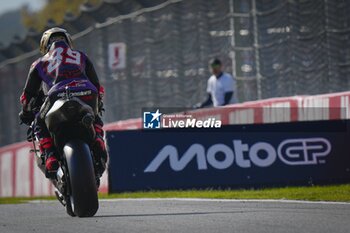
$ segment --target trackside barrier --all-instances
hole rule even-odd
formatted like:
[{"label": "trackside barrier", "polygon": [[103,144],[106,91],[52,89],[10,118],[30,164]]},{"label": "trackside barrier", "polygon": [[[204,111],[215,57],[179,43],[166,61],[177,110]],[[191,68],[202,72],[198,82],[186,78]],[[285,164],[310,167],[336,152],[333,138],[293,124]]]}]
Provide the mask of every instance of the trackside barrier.
[{"label": "trackside barrier", "polygon": [[[49,181],[43,174],[37,166],[35,158],[33,153],[30,153],[30,149],[32,148],[32,144],[28,142],[21,142],[0,148],[0,197],[24,197],[47,196],[54,195],[54,188]],[[108,191],[107,175],[105,174],[101,180],[100,192],[105,193]]]},{"label": "trackside barrier", "polygon": [[[341,92],[343,93],[338,93],[310,96],[300,96],[275,98],[257,101],[253,101],[239,104],[235,104],[219,108],[212,108],[196,110],[191,112],[191,115],[198,119],[212,117],[216,119],[221,120],[224,125],[273,123],[282,122],[307,121],[322,120],[350,119],[350,92]],[[125,130],[140,129],[142,126],[141,118],[137,118],[108,124],[105,128],[107,130]]]},{"label": "trackside barrier", "polygon": [[200,129],[186,128],[149,130],[107,131],[107,141],[110,153],[109,192],[116,192],[171,189],[216,188],[249,188],[294,185],[346,183],[350,182],[350,136],[350,120],[289,122],[268,124],[231,125],[225,125],[220,128],[204,128]]},{"label": "trackside barrier", "polygon": [[[323,95],[309,96],[300,96],[276,98],[231,105],[227,107],[203,109],[191,112],[192,115],[198,118],[203,118],[212,117],[222,120],[223,125],[252,124],[303,121],[325,120],[350,119],[350,101],[350,92],[343,92]],[[53,194],[53,189],[49,182],[36,166],[34,157],[29,151],[32,144],[25,142],[20,142],[0,148],[0,197],[23,196],[45,196]],[[123,130],[140,129],[142,126],[141,118],[137,118],[108,124],[104,127],[106,131],[115,130]],[[108,192],[108,179],[106,173],[102,179],[100,192]]]}]

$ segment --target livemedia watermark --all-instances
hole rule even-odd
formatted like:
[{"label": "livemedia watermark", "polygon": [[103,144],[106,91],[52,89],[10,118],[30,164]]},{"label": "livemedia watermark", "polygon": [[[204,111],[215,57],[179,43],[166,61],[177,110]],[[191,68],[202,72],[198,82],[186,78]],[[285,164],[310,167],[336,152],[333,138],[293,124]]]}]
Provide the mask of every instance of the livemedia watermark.
[{"label": "livemedia watermark", "polygon": [[142,112],[143,129],[149,129],[172,128],[221,128],[222,124],[221,120],[213,117],[202,118],[198,118],[191,113],[178,108],[154,108],[150,109],[143,109]]}]

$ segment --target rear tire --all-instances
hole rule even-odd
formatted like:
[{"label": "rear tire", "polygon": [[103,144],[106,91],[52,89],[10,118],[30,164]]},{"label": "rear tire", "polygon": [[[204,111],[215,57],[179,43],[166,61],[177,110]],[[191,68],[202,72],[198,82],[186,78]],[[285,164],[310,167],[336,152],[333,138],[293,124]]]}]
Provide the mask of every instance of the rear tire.
[{"label": "rear tire", "polygon": [[72,204],[70,198],[72,197],[70,196],[66,198],[66,210],[67,214],[71,216],[71,217],[75,217],[76,216],[73,210]]},{"label": "rear tire", "polygon": [[94,216],[97,211],[99,206],[98,202],[97,189],[96,185],[94,169],[90,149],[86,143],[80,140],[71,140],[64,146],[63,150],[67,165],[68,171],[68,177],[70,189],[71,196],[67,198],[67,205],[66,210],[69,215],[75,214],[76,216],[83,217],[89,217]]}]

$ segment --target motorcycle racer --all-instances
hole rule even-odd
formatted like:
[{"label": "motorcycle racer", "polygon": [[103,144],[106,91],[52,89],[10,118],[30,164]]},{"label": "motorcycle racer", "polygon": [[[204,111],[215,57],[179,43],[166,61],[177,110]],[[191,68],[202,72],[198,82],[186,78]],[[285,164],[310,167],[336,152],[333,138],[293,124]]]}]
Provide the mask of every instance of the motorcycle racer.
[{"label": "motorcycle racer", "polygon": [[95,141],[89,146],[94,154],[96,161],[96,172],[101,176],[106,167],[108,156],[104,139],[103,122],[100,116],[103,110],[103,103],[104,89],[100,84],[97,74],[92,63],[85,53],[73,49],[73,45],[71,37],[65,29],[56,27],[48,30],[43,33],[40,43],[40,51],[43,56],[38,59],[31,65],[27,79],[20,100],[22,106],[22,110],[19,115],[20,121],[28,125],[35,119],[36,125],[35,132],[39,139],[40,145],[40,150],[45,156],[45,166],[49,176],[57,171],[59,166],[56,149],[52,138],[48,130],[44,120],[46,114],[57,99],[62,97],[63,88],[68,86],[74,91],[80,91],[88,87],[93,91],[83,93],[79,98],[85,102],[93,101],[94,97],[98,98],[98,114],[95,115],[94,127],[96,134]]}]

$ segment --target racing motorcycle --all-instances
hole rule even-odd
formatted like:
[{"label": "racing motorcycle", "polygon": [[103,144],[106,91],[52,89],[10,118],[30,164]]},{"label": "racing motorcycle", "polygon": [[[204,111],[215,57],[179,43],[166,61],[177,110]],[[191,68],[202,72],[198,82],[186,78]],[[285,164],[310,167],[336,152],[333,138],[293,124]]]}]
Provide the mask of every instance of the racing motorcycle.
[{"label": "racing motorcycle", "polygon": [[96,171],[96,162],[94,155],[89,146],[95,137],[96,133],[93,126],[94,118],[96,112],[97,100],[95,104],[87,104],[77,97],[79,92],[71,93],[69,86],[65,86],[66,90],[62,98],[56,100],[45,116],[45,122],[48,129],[53,138],[57,150],[59,163],[59,168],[54,176],[47,174],[45,167],[45,155],[38,150],[39,140],[35,133],[35,120],[31,125],[27,134],[27,140],[33,142],[33,147],[32,152],[34,152],[38,166],[41,170],[50,180],[55,187],[55,194],[60,203],[66,208],[66,212],[71,216],[88,217],[94,216],[99,207],[98,199],[97,195],[100,175]]}]

